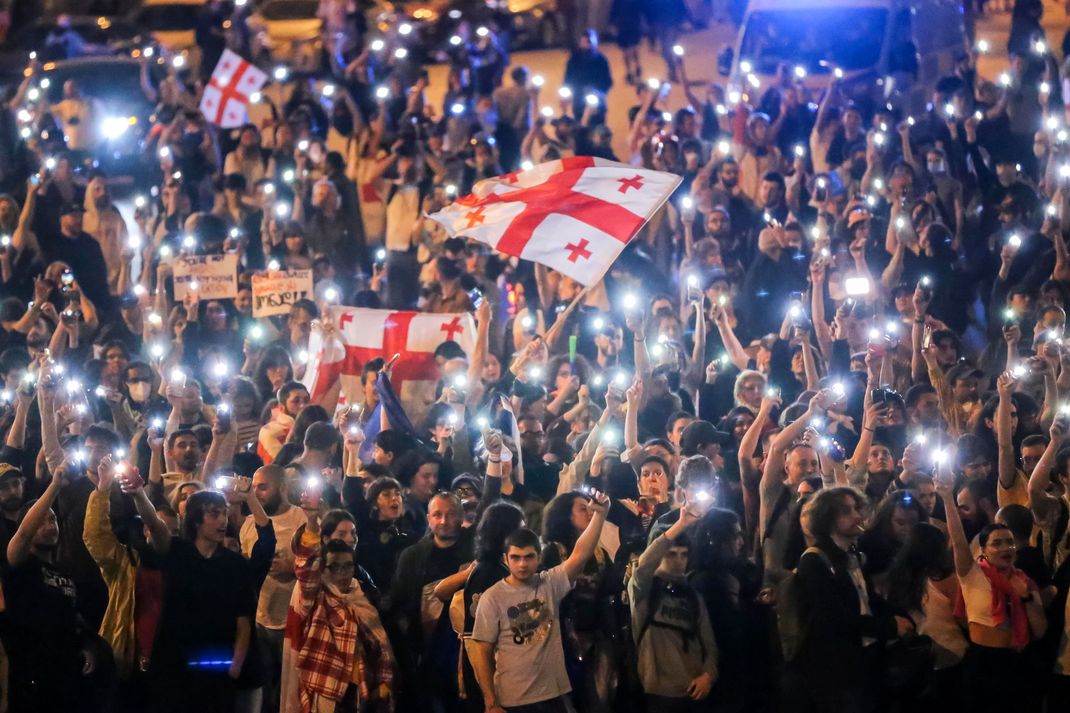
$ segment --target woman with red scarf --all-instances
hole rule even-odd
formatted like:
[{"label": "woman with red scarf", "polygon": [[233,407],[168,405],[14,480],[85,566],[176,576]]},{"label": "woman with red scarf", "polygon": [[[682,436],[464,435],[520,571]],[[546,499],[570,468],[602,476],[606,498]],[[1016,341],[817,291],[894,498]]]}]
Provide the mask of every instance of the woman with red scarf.
[{"label": "woman with red scarf", "polygon": [[954,492],[954,477],[948,465],[954,458],[947,458],[939,467],[937,489],[943,501],[961,591],[955,614],[968,622],[969,647],[962,664],[962,710],[972,713],[1003,712],[1022,709],[1024,672],[1022,652],[1030,642],[1043,636],[1046,629],[1046,618],[1037,585],[1016,566],[1016,547],[1012,532],[1003,524],[989,524],[978,535],[981,554],[975,560],[963,527]]}]

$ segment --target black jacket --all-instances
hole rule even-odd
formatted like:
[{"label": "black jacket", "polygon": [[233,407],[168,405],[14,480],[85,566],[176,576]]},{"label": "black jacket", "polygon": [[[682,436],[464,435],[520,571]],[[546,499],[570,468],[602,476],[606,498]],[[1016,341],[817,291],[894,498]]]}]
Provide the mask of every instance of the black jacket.
[{"label": "black jacket", "polygon": [[867,580],[871,614],[861,615],[859,595],[849,570],[850,558],[859,558],[857,553],[844,551],[830,541],[817,544],[829,561],[815,553],[806,553],[799,560],[797,574],[803,609],[808,618],[807,633],[793,665],[799,667],[812,685],[824,687],[854,687],[865,680],[863,637],[875,639],[878,645],[896,636],[896,622],[872,590]]}]

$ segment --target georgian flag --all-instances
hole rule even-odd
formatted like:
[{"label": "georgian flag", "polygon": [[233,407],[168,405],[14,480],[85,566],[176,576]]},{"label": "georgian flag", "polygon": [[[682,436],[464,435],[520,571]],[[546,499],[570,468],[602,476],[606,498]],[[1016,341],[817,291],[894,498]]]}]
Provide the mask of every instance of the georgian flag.
[{"label": "georgian flag", "polygon": [[669,197],[683,179],[678,175],[642,169],[594,157],[571,157],[537,165],[532,168],[481,181],[474,186],[473,192],[429,217],[443,225],[451,236],[471,238],[486,244],[500,252],[546,265],[586,285],[593,285],[600,280],[623,249]]},{"label": "georgian flag", "polygon": [[234,128],[240,126],[246,122],[248,104],[250,96],[261,89],[267,79],[267,75],[262,71],[227,48],[223,53],[212,74],[208,85],[205,87],[199,109],[208,121],[222,128]]},{"label": "georgian flag", "polygon": [[467,354],[471,355],[476,339],[476,323],[471,314],[437,314],[332,306],[325,317],[335,326],[334,330],[313,329],[308,348],[310,359],[302,380],[314,400],[321,398],[341,378],[342,393],[350,404],[364,403],[360,379],[363,366],[369,360],[380,356],[387,362],[396,354],[401,355],[392,370],[391,383],[411,420],[419,424],[435,398],[435,389],[439,376],[439,368],[434,358],[434,352],[444,341],[456,341]]}]

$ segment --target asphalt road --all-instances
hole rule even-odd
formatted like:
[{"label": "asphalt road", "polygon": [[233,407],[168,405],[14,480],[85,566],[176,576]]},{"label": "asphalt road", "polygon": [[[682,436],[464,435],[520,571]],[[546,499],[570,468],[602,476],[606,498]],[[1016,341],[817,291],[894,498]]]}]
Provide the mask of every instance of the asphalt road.
[{"label": "asphalt road", "polygon": [[[734,43],[736,28],[729,22],[682,36],[680,43],[684,48],[687,74],[699,97],[704,95],[702,88],[706,82],[724,80],[716,72],[716,56],[723,46]],[[626,160],[627,110],[636,103],[634,88],[624,82],[625,71],[621,51],[610,42],[601,47],[610,62],[615,84],[608,96],[608,124],[613,132],[615,151],[622,160]],[[557,92],[561,84],[567,59],[566,50],[555,49],[517,52],[512,55],[513,64],[525,64],[532,73],[544,75],[545,84],[540,93],[540,106],[551,106],[556,109],[559,102]],[[988,40],[992,50],[978,59],[981,75],[994,80],[1007,65],[1005,46],[1010,27],[1010,13],[982,17],[976,24],[977,38]],[[1063,4],[1046,0],[1043,22],[1050,46],[1057,49],[1068,26],[1068,19]],[[667,71],[661,56],[644,42],[640,48],[643,77],[667,78]],[[436,107],[441,107],[446,81],[446,66],[435,66],[430,69],[431,84],[428,95]],[[686,103],[683,91],[679,86],[673,86],[667,105],[676,108]]]}]

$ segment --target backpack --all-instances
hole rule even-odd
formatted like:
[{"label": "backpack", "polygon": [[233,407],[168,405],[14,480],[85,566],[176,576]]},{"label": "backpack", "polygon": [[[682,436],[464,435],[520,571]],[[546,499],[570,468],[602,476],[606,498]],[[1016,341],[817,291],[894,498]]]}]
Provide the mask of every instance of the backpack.
[{"label": "backpack", "polygon": [[[671,630],[680,634],[683,640],[683,650],[687,653],[691,642],[697,642],[701,660],[705,660],[707,655],[705,645],[699,633],[699,624],[701,616],[701,604],[697,593],[693,587],[685,581],[681,582],[671,582],[656,576],[653,580],[645,618],[637,633],[635,646],[639,645],[650,626]],[[658,622],[654,618],[663,597],[669,593],[669,588],[682,587],[684,596],[684,603],[690,613],[689,620],[694,624],[689,627],[682,627],[662,622]]]},{"label": "backpack", "polygon": [[[810,624],[809,613],[804,609],[796,568],[790,571],[777,587],[775,607],[778,631],[784,662],[790,662],[796,659],[806,639]],[[830,559],[822,550],[816,547],[808,547],[802,555],[813,553],[820,557],[834,574],[835,572]]]}]

